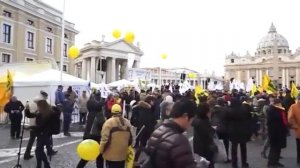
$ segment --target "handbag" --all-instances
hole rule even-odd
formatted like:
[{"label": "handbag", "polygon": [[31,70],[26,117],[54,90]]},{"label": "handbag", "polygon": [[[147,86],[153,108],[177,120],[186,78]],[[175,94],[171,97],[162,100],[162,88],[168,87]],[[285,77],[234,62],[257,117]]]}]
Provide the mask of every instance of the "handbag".
[{"label": "handbag", "polygon": [[217,135],[215,134],[213,139],[214,143],[217,148],[217,152],[215,152],[214,157],[214,161],[215,163],[219,163],[223,162],[227,160],[227,156],[226,151],[223,140],[219,139]]}]

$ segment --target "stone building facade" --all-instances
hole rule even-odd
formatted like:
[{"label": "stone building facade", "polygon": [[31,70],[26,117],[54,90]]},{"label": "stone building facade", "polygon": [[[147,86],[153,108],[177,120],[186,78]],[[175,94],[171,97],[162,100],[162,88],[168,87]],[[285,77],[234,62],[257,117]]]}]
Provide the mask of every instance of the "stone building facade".
[{"label": "stone building facade", "polygon": [[297,49],[296,52],[292,52],[289,47],[289,44],[285,37],[278,33],[274,25],[272,24],[266,36],[262,38],[258,45],[257,50],[254,55],[250,55],[248,51],[246,55],[242,56],[232,53],[226,57],[225,62],[225,80],[229,80],[233,78],[245,83],[251,78],[255,81],[257,85],[262,85],[262,78],[264,74],[268,74],[273,81],[280,87],[289,87],[291,82],[295,82],[298,86],[300,83],[300,48]]},{"label": "stone building facade", "polygon": [[132,44],[127,44],[123,39],[112,42],[98,41],[95,40],[91,42],[86,44],[81,50],[80,55],[75,61],[75,76],[84,79],[89,80],[96,83],[110,83],[119,80],[123,79],[127,79],[128,68],[131,67],[135,68],[139,68],[140,64],[140,60],[143,53],[139,47]]},{"label": "stone building facade", "polygon": [[[0,0],[0,58],[0,64],[30,62],[40,60],[51,60],[60,65],[61,49],[61,40],[62,12],[46,4],[39,0]],[[75,26],[72,22],[65,21],[64,48],[64,55],[63,70],[71,74],[74,74],[74,60],[69,59],[67,56],[67,50],[75,41],[75,37],[79,32],[73,27]]]}]

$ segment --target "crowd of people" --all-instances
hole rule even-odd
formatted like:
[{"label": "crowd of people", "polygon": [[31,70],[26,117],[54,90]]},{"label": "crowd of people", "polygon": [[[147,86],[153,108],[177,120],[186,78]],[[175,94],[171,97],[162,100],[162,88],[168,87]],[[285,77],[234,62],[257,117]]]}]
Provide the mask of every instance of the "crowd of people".
[{"label": "crowd of people", "polygon": [[[297,162],[300,166],[300,102],[291,97],[289,90],[281,91],[272,94],[262,93],[255,93],[253,97],[242,91],[232,90],[230,93],[223,91],[195,95],[194,91],[189,90],[183,94],[179,94],[179,88],[174,88],[172,92],[166,87],[156,90],[150,90],[138,92],[133,89],[114,93],[102,99],[100,91],[93,90],[90,94],[84,90],[79,96],[70,87],[63,93],[63,87],[59,86],[55,94],[55,106],[50,106],[47,100],[48,94],[42,91],[31,103],[24,105],[14,96],[4,109],[9,115],[11,122],[11,138],[20,138],[20,132],[22,113],[24,108],[26,117],[30,118],[30,137],[24,157],[25,161],[33,157],[30,152],[35,139],[37,137],[37,146],[36,150],[37,168],[40,168],[43,162],[45,168],[51,167],[44,151],[46,145],[48,157],[58,153],[53,148],[52,135],[60,132],[52,129],[61,125],[57,116],[61,113],[63,120],[63,132],[65,136],[72,136],[69,132],[72,114],[74,110],[74,103],[78,104],[80,116],[79,124],[85,125],[83,139],[92,139],[100,143],[100,154],[96,161],[97,168],[102,168],[105,162],[107,168],[120,168],[125,167],[128,146],[133,145],[136,151],[135,158],[135,167],[144,167],[149,166],[167,168],[191,168],[202,167],[195,161],[194,156],[196,154],[206,159],[209,163],[208,168],[213,168],[220,149],[215,140],[222,140],[226,155],[223,163],[232,164],[232,168],[238,168],[238,146],[240,146],[241,164],[242,168],[248,168],[247,153],[247,143],[259,137],[265,141],[261,154],[267,160],[267,166],[271,168],[284,167],[280,162],[281,156],[281,150],[287,146],[287,138],[291,129],[295,131],[297,146]],[[193,134],[193,142],[191,147],[188,137],[183,133],[191,130]],[[76,168],[83,168],[88,161],[81,159]],[[143,163],[141,161],[142,153],[145,153]],[[300,100],[300,94],[296,99]],[[196,99],[200,100],[198,105]]]}]

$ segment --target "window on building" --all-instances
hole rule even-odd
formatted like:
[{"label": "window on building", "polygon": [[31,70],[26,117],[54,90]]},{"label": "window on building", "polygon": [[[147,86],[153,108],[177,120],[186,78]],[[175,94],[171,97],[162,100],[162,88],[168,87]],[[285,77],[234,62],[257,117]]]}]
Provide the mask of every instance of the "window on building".
[{"label": "window on building", "polygon": [[64,49],[63,53],[64,57],[67,57],[67,51],[68,47],[66,43],[64,45]]},{"label": "window on building", "polygon": [[10,54],[2,53],[2,63],[10,63],[11,59],[11,55]]},{"label": "window on building", "polygon": [[65,32],[64,37],[64,38],[68,39],[68,36]]},{"label": "window on building", "polygon": [[8,11],[4,10],[3,12],[3,16],[10,17],[12,17],[12,13]]},{"label": "window on building", "polygon": [[33,32],[29,32],[28,30],[27,35],[27,48],[32,49],[34,49],[34,33]]},{"label": "window on building", "polygon": [[52,32],[52,28],[51,27],[47,27],[47,30],[48,32]]},{"label": "window on building", "polygon": [[280,49],[278,49],[278,53],[281,53],[283,51]]},{"label": "window on building", "polygon": [[28,25],[34,25],[34,21],[28,19],[27,21]]},{"label": "window on building", "polygon": [[35,60],[32,58],[26,58],[26,62],[33,62]]},{"label": "window on building", "polygon": [[63,71],[66,72],[67,72],[67,65],[63,65]]},{"label": "window on building", "polygon": [[231,59],[231,63],[234,63],[234,59]]},{"label": "window on building", "polygon": [[12,26],[4,23],[3,26],[3,42],[6,43],[11,43],[11,35],[12,31],[11,30]]},{"label": "window on building", "polygon": [[46,52],[50,54],[52,54],[53,46],[53,42],[51,38],[47,38],[46,41]]}]

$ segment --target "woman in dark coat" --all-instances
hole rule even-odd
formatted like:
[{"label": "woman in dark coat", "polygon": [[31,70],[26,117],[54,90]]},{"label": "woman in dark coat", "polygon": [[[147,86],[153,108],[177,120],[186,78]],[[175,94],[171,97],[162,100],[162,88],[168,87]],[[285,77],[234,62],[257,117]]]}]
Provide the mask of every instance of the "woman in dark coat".
[{"label": "woman in dark coat", "polygon": [[[238,145],[240,145],[241,154],[242,166],[244,168],[248,168],[249,166],[247,162],[247,148],[246,143],[250,140],[251,134],[251,107],[248,103],[250,100],[247,98],[241,98],[241,100],[240,100],[236,97],[235,97],[231,99],[231,106],[228,113],[226,117],[226,119],[228,123],[228,128],[229,138],[232,144],[231,154],[232,158],[232,166],[233,168],[237,168],[238,167],[237,154]],[[242,103],[243,100],[243,104]]]},{"label": "woman in dark coat", "polygon": [[210,163],[209,168],[214,168],[214,155],[216,151],[217,153],[217,148],[213,141],[214,131],[210,123],[209,117],[210,113],[209,109],[209,105],[205,103],[200,103],[198,107],[197,113],[195,119],[193,120],[192,125],[194,128],[194,134],[193,143],[194,153],[195,153],[207,159]]},{"label": "woman in dark coat", "polygon": [[280,99],[276,98],[274,101],[273,105],[270,106],[267,112],[267,121],[268,133],[270,144],[270,148],[268,166],[271,167],[283,167],[283,166],[279,161],[280,157],[281,149],[286,147],[287,140],[288,126],[288,122],[286,116],[285,109],[282,107]]},{"label": "woman in dark coat", "polygon": [[228,163],[232,160],[229,159],[229,142],[228,125],[225,119],[226,116],[228,112],[228,108],[226,107],[225,106],[226,103],[224,98],[220,97],[217,100],[217,105],[214,106],[211,111],[212,112],[211,116],[211,120],[212,126],[215,126],[216,128],[216,132],[218,136],[218,138],[223,140],[227,156],[227,158],[226,162]]},{"label": "woman in dark coat", "polygon": [[100,99],[101,98],[100,94],[101,93],[91,94],[90,98],[87,103],[88,114],[87,117],[87,122],[83,138],[85,139],[89,138],[89,135],[94,121],[95,115],[96,117],[97,112],[102,112],[102,108],[103,104]]}]

